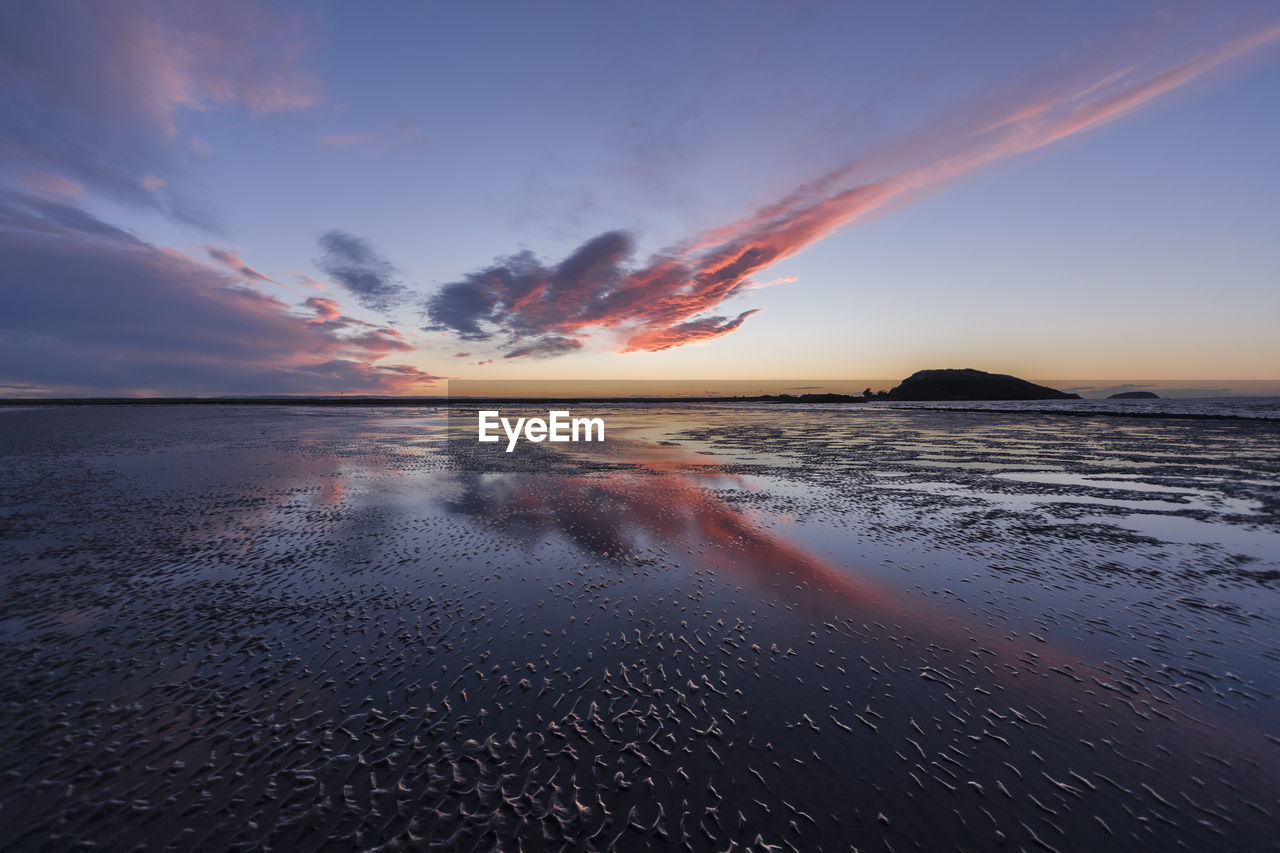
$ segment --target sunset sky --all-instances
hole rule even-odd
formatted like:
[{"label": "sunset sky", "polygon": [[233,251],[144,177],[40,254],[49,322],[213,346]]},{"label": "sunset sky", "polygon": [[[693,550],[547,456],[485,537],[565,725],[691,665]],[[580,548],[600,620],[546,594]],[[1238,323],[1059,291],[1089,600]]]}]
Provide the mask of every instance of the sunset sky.
[{"label": "sunset sky", "polygon": [[1212,390],[1228,380],[1280,380],[1280,8],[1274,2],[888,3],[223,3],[56,2],[0,6],[0,395],[444,393],[444,379],[899,378],[924,367],[973,367],[1048,381],[1190,380]]}]

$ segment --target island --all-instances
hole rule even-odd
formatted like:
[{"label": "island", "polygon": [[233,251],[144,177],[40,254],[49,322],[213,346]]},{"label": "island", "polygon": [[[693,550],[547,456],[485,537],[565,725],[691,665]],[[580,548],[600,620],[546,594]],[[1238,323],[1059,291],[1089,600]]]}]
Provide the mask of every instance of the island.
[{"label": "island", "polygon": [[931,369],[916,372],[886,394],[885,399],[903,401],[967,401],[1081,399],[1078,395],[1035,384],[1013,376],[968,369]]},{"label": "island", "polygon": [[1137,399],[1161,399],[1156,393],[1148,391],[1129,391],[1127,392],[1122,392],[1110,395],[1106,398],[1112,400]]}]

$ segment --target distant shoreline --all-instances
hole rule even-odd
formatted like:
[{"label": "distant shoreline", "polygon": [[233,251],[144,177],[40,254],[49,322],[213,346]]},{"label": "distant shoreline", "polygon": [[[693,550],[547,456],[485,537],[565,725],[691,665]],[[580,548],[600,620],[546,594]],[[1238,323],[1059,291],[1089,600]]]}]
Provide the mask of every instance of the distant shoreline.
[{"label": "distant shoreline", "polygon": [[219,405],[340,406],[398,407],[421,406],[525,405],[530,406],[639,403],[771,403],[798,404],[865,403],[865,399],[859,395],[824,394],[820,395],[779,395],[684,397],[639,397],[635,396],[601,397],[484,397],[462,396],[416,397],[243,397],[55,398],[0,398],[0,406],[86,406]]},{"label": "distant shoreline", "polygon": [[[814,395],[823,399],[806,399],[800,396],[780,395],[725,397],[552,397],[538,398],[516,397],[255,397],[47,398],[0,398],[0,408],[136,407],[185,406],[262,406],[352,408],[442,408],[491,406],[528,407],[611,405],[771,404],[815,406],[847,403],[864,404],[870,401],[856,395]],[[873,409],[997,415],[1032,415],[1079,418],[1094,417],[1210,421],[1235,421],[1280,423],[1280,416],[1242,415],[1223,413],[1140,411],[1115,409],[987,408],[971,406],[902,405],[872,406]],[[1099,403],[1107,401],[1085,399],[1066,403]]]}]

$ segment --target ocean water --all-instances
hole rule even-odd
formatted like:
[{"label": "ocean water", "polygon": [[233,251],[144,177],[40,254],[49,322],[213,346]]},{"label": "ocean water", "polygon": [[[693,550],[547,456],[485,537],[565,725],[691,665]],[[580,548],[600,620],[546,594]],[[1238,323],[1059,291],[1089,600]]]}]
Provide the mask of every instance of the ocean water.
[{"label": "ocean water", "polygon": [[[607,408],[604,444],[527,447],[508,455],[474,443],[467,412],[431,408],[105,407],[7,411],[0,423],[0,847],[208,848],[727,849],[1266,849],[1278,835],[1280,648],[1280,427],[1258,402],[1218,401],[1070,401],[1067,418],[1042,402],[947,412],[900,404],[837,406],[630,405]],[[1185,419],[1107,416],[1123,411],[1239,415]]]}]

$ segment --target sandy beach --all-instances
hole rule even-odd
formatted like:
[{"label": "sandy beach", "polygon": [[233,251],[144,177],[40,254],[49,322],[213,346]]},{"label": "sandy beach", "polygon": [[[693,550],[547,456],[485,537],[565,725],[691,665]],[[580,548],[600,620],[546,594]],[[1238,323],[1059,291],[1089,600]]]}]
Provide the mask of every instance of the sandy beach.
[{"label": "sandy beach", "polygon": [[0,624],[4,647],[0,846],[334,849],[351,845],[464,849],[886,849],[995,848],[1264,849],[1277,838],[1280,525],[1280,431],[1274,421],[1066,418],[1024,413],[748,406],[625,406],[609,411],[609,442],[500,456],[452,439],[446,410],[202,407],[11,410],[0,433],[4,497]]}]

